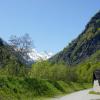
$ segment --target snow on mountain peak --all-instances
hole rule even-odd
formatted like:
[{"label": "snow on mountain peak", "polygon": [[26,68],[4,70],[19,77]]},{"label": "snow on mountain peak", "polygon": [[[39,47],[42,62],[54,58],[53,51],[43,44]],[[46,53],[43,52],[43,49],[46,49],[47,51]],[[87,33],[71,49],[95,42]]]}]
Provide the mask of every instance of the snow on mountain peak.
[{"label": "snow on mountain peak", "polygon": [[29,53],[28,54],[30,58],[34,61],[42,60],[46,60],[50,58],[52,55],[53,57],[53,53],[49,52],[49,53],[45,51],[46,52],[39,52],[35,49],[31,49]]}]

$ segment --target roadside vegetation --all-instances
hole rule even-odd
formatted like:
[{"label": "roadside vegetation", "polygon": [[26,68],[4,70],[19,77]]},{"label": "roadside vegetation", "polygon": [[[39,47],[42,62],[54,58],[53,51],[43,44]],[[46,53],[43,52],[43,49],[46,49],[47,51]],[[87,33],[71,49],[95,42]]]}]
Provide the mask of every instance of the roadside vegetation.
[{"label": "roadside vegetation", "polygon": [[[20,58],[23,56],[19,54],[23,54],[25,58],[25,55],[28,50],[29,49],[26,50],[23,46],[22,49],[23,50],[15,52],[9,45],[3,45],[1,40],[0,47],[0,100],[44,100],[44,98],[53,97],[64,94],[72,93],[72,92],[81,90],[89,88],[92,86],[92,74],[95,69],[100,68],[100,64],[99,59],[100,61],[100,51],[98,51],[89,58],[85,60],[81,63],[77,65],[74,66],[70,66],[66,64],[63,62],[55,63],[55,64],[49,61],[40,61],[35,63],[30,67],[22,63],[23,61],[24,60]],[[24,44],[26,43],[24,42],[23,42]],[[13,45],[15,47],[17,47]]]},{"label": "roadside vegetation", "polygon": [[[82,71],[83,67],[79,69],[76,68],[78,67],[73,67],[71,68],[68,66],[62,63],[58,64],[53,64],[47,61],[41,61],[43,62],[38,62],[34,64],[33,64],[31,68],[26,68],[21,65],[16,67],[19,68],[18,74],[14,67],[14,63],[6,66],[10,66],[11,67],[7,67],[1,68],[0,73],[0,100],[37,100],[41,100],[45,98],[58,96],[59,95],[71,93],[75,91],[77,91],[89,88],[92,86],[91,82],[92,80],[87,76],[84,81],[84,75],[85,69],[83,70]],[[86,66],[85,64],[83,65],[87,68],[89,66],[86,62]],[[91,78],[92,76],[92,71],[90,74]],[[88,71],[92,68],[88,69]],[[16,72],[16,75],[15,73]]]},{"label": "roadside vegetation", "polygon": [[91,94],[100,95],[100,92],[90,91],[89,94]]},{"label": "roadside vegetation", "polygon": [[54,97],[58,95],[63,95],[61,94],[69,93],[80,90],[85,89],[91,86],[88,85],[90,84],[80,83],[72,83],[74,82],[69,83],[62,81],[55,81],[40,79],[26,78],[10,77],[0,77],[0,100],[38,100],[40,98],[46,97],[44,98],[53,97]]}]

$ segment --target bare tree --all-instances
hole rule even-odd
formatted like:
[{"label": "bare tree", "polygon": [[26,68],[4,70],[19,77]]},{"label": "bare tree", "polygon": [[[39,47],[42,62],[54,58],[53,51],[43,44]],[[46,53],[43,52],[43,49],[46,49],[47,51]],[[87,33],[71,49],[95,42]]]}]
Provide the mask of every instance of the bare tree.
[{"label": "bare tree", "polygon": [[22,54],[23,56],[27,55],[27,54],[30,50],[32,46],[32,40],[29,35],[30,34],[26,34],[20,37],[18,37],[14,35],[11,36],[9,42],[10,40],[10,45],[18,52]]}]

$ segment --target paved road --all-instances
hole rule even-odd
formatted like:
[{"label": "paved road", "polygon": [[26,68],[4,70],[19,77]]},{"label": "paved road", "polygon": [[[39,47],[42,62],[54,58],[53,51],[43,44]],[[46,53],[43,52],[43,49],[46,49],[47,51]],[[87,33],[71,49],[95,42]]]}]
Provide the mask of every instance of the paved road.
[{"label": "paved road", "polygon": [[53,100],[100,100],[100,95],[89,94],[89,91],[91,91],[91,89],[87,90],[85,90],[77,92],[67,95],[63,97],[60,97],[52,99]]}]

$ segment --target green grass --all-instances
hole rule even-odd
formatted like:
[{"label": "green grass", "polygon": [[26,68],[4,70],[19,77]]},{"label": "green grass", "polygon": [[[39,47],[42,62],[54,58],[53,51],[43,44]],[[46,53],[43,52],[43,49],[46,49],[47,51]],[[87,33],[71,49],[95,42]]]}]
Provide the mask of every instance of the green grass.
[{"label": "green grass", "polygon": [[29,100],[27,99],[32,100],[30,99],[35,97],[42,96],[40,97],[44,96],[47,97],[54,96],[54,95],[59,93],[61,92],[56,89],[58,88],[56,88],[51,84],[47,81],[45,80],[33,79],[27,78],[23,79],[25,78],[0,78],[0,85],[1,83],[0,88],[0,98],[1,98],[0,100],[4,100],[2,99],[7,100],[13,99],[16,100]]},{"label": "green grass", "polygon": [[100,95],[100,92],[90,91],[89,94],[93,94]]},{"label": "green grass", "polygon": [[73,92],[81,89],[85,89],[86,84],[84,85],[80,83],[67,83],[63,81],[54,81],[39,79],[25,78],[9,77],[0,77],[0,100],[44,100],[44,98],[45,98],[49,99],[47,98],[53,97],[64,94]]}]

